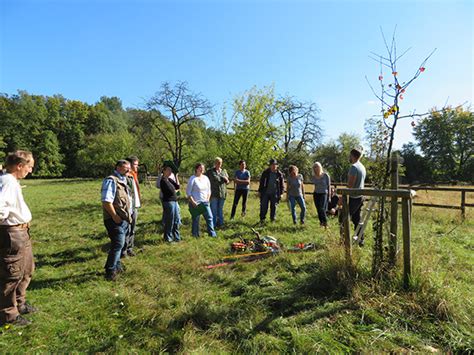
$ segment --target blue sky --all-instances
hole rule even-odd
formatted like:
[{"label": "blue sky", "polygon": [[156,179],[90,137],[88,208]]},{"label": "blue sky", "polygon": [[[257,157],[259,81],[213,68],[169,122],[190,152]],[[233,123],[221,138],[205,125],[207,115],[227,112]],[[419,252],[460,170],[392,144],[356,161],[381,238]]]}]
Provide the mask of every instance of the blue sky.
[{"label": "blue sky", "polygon": [[[13,94],[20,90],[46,95],[61,94],[67,98],[94,103],[103,95],[120,97],[126,107],[141,107],[146,99],[159,89],[162,82],[187,81],[191,89],[201,93],[216,106],[216,115],[211,124],[218,124],[222,104],[255,85],[259,87],[274,85],[277,94],[288,94],[303,100],[316,102],[320,108],[326,142],[344,132],[352,132],[364,137],[363,120],[379,112],[380,108],[365,80],[366,75],[377,86],[378,64],[368,58],[371,51],[384,54],[384,47],[380,31],[381,26],[389,39],[396,24],[399,51],[412,47],[400,62],[398,73],[402,81],[411,77],[423,59],[436,47],[436,51],[426,66],[426,70],[407,92],[401,106],[402,115],[415,109],[419,114],[435,106],[454,105],[473,102],[473,1],[366,1],[236,0],[222,1],[68,0],[59,1],[33,0],[0,0],[0,92]],[[408,120],[399,124],[396,147],[411,140],[411,126]]]}]

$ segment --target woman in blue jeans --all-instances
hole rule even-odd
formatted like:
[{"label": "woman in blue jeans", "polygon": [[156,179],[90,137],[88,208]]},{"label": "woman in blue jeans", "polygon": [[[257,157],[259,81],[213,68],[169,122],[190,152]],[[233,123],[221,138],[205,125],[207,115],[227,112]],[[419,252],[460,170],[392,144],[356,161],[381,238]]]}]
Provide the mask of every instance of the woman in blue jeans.
[{"label": "woman in blue jeans", "polygon": [[167,242],[178,242],[181,240],[179,231],[180,219],[177,192],[180,188],[179,184],[178,175],[175,176],[176,181],[170,178],[172,171],[171,167],[165,166],[163,170],[163,175],[160,181],[160,187],[162,194],[163,215],[164,229],[164,240]]},{"label": "woman in blue jeans", "polygon": [[327,217],[326,213],[329,199],[329,194],[331,183],[330,176],[323,171],[322,165],[318,162],[313,164],[313,169],[314,175],[312,181],[314,185],[314,191],[313,195],[315,206],[317,210],[320,223],[320,226],[327,228]]},{"label": "woman in blue jeans", "polygon": [[304,224],[305,220],[306,209],[304,197],[304,189],[303,176],[300,174],[298,174],[299,171],[297,167],[293,165],[289,165],[289,176],[287,180],[287,194],[290,205],[291,212],[294,224],[298,223],[297,222],[296,209],[296,204],[298,204],[301,210],[300,215],[300,220],[301,224]]},{"label": "woman in blue jeans", "polygon": [[189,179],[186,190],[189,203],[189,208],[192,218],[192,235],[195,237],[199,237],[199,225],[200,215],[202,214],[206,221],[208,234],[212,237],[217,237],[216,233],[214,229],[213,217],[209,202],[211,195],[211,187],[209,179],[204,173],[205,166],[199,162],[195,167],[195,174]]}]

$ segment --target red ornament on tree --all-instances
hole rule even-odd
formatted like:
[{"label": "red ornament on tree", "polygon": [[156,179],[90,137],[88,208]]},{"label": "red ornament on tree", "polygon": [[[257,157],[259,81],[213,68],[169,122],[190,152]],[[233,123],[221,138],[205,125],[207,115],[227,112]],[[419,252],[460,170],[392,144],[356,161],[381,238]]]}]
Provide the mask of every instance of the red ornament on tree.
[{"label": "red ornament on tree", "polygon": [[424,72],[425,71],[425,67],[421,67],[419,68],[420,72]]},{"label": "red ornament on tree", "polygon": [[412,127],[415,127],[416,126],[415,121],[412,121],[411,123]]},{"label": "red ornament on tree", "polygon": [[381,80],[379,81],[383,80],[383,76],[381,75],[379,75],[378,80]]}]

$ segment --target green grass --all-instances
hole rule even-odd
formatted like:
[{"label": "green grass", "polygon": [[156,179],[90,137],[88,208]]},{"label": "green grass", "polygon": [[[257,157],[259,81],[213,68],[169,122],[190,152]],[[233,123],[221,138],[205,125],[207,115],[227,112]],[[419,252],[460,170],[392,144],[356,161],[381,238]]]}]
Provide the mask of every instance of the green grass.
[{"label": "green grass", "polygon": [[[459,213],[422,208],[414,208],[412,237],[413,285],[407,292],[402,288],[400,266],[390,280],[375,281],[370,278],[371,254],[371,237],[364,249],[354,248],[356,275],[351,279],[346,272],[335,219],[327,231],[320,229],[313,203],[307,200],[309,215],[305,227],[293,226],[286,203],[279,206],[277,223],[257,228],[262,234],[275,236],[287,246],[300,242],[315,242],[316,251],[294,254],[285,253],[267,259],[206,270],[203,265],[215,262],[228,253],[229,243],[241,236],[250,237],[249,228],[258,221],[258,200],[250,197],[247,218],[229,222],[219,231],[217,240],[207,237],[195,239],[190,236],[190,216],[186,206],[182,204],[182,243],[169,245],[162,242],[161,211],[157,189],[143,186],[144,206],[140,211],[136,244],[141,251],[136,257],[126,259],[127,272],[115,283],[105,281],[102,274],[109,242],[102,221],[100,202],[100,181],[70,180],[25,180],[24,196],[33,213],[32,233],[37,269],[28,292],[28,299],[41,310],[30,316],[33,324],[25,328],[0,329],[0,353],[49,352],[121,352],[241,353],[388,352],[414,351],[423,352],[434,350],[460,352],[473,350],[473,263],[474,235],[473,210],[468,210],[467,220],[461,224]],[[225,215],[229,216],[232,194],[225,205]]]}]

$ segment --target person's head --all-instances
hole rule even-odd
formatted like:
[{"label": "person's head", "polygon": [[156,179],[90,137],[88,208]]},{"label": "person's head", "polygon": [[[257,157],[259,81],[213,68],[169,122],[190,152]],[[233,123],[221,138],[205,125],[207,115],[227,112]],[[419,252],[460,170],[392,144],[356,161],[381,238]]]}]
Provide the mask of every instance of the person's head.
[{"label": "person's head", "polygon": [[290,165],[289,168],[289,174],[294,177],[295,176],[297,176],[299,171],[298,167],[294,165]]},{"label": "person's head", "polygon": [[199,176],[204,172],[205,168],[204,164],[200,163],[197,163],[195,166],[195,176]]},{"label": "person's head", "polygon": [[269,160],[269,165],[272,172],[274,172],[278,170],[278,164],[277,160],[272,158],[272,159]]},{"label": "person's head", "polygon": [[131,171],[136,172],[138,172],[139,161],[138,157],[134,156],[129,156],[129,157],[125,159],[129,162],[130,162],[130,167]]},{"label": "person's head", "polygon": [[336,194],[336,190],[334,186],[331,186],[330,190],[331,196],[334,196]]},{"label": "person's head", "polygon": [[18,150],[8,154],[6,158],[5,165],[6,171],[14,176],[18,179],[22,179],[26,177],[30,173],[31,173],[34,166],[34,159],[32,153],[28,151]]},{"label": "person's head", "polygon": [[123,175],[127,175],[131,168],[130,162],[126,160],[121,159],[116,162],[115,169],[119,174]]},{"label": "person's head", "polygon": [[163,176],[167,178],[171,176],[172,172],[172,168],[169,166],[164,166],[163,171]]},{"label": "person's head", "polygon": [[313,165],[313,171],[316,176],[318,176],[322,174],[323,173],[323,169],[321,163],[319,162],[315,162]]},{"label": "person's head", "polygon": [[360,158],[362,154],[362,153],[360,149],[353,149],[350,151],[350,155],[349,159],[351,163],[356,163]]},{"label": "person's head", "polygon": [[245,170],[246,166],[246,164],[245,160],[240,160],[239,162],[239,166],[240,170],[243,170],[241,171]]},{"label": "person's head", "polygon": [[214,163],[214,167],[217,169],[221,169],[223,162],[222,158],[218,157],[216,157]]}]

